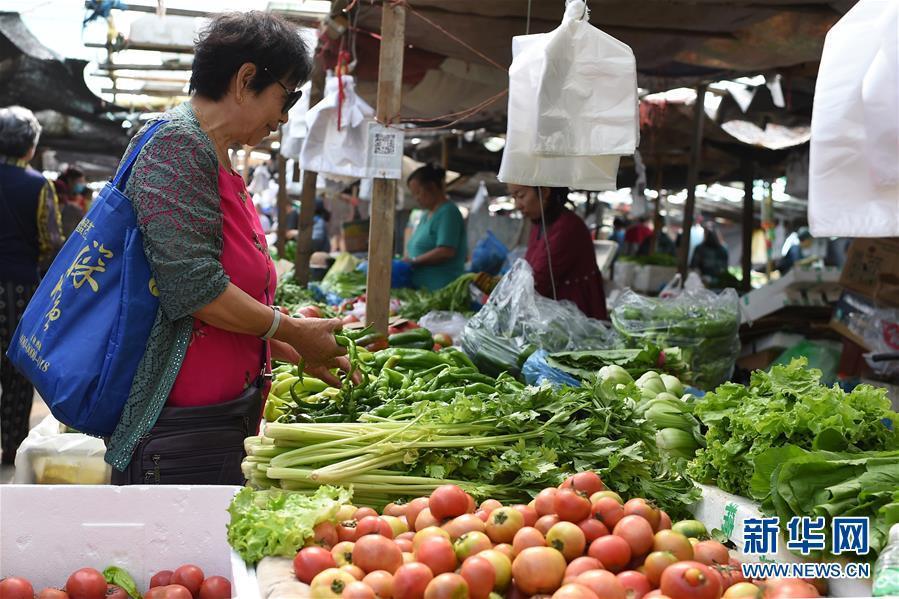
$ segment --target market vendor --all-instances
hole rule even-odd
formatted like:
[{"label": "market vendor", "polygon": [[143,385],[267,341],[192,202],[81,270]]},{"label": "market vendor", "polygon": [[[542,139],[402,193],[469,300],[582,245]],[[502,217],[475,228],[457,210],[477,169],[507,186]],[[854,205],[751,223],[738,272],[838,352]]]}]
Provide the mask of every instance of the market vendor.
[{"label": "market vendor", "polygon": [[509,184],[509,192],[515,202],[516,207],[532,224],[525,258],[534,271],[535,289],[543,296],[560,300],[571,300],[587,316],[603,320],[608,320],[602,277],[597,265],[593,242],[585,222],[565,206],[569,190],[565,188],[535,187]]},{"label": "market vendor", "polygon": [[463,274],[467,255],[467,237],[464,219],[458,207],[448,199],[445,190],[445,169],[429,164],[419,168],[410,175],[407,181],[410,191],[425,213],[412,235],[407,247],[408,261],[412,267],[412,282],[414,287],[432,290],[443,288]]},{"label": "market vendor", "polygon": [[158,288],[160,307],[118,426],[107,443],[107,459],[114,467],[112,483],[242,484],[243,438],[257,433],[271,358],[297,363],[302,355],[308,374],[340,385],[329,369],[350,367],[334,337],[339,320],[290,318],[272,305],[277,277],[257,214],[240,174],[232,168],[230,148],[257,145],[286,121],[311,68],[309,53],[294,25],[271,14],[254,11],[216,16],[201,33],[196,44],[190,82],[191,100],[166,114],[164,123],[138,155],[126,188],[143,235],[144,249]]}]

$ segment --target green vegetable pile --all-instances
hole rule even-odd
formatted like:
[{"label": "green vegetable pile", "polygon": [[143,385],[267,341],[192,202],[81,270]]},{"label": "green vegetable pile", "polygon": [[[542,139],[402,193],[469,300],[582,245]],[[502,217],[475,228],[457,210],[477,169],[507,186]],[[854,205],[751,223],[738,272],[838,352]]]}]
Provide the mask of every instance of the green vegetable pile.
[{"label": "green vegetable pile", "polygon": [[618,349],[559,352],[550,354],[547,359],[548,365],[580,379],[589,378],[606,366],[618,366],[624,369],[631,377],[636,378],[650,371],[661,371],[684,379],[689,378],[688,365],[682,360],[682,351],[678,348],[670,348],[663,350],[651,344],[639,349]]},{"label": "green vegetable pile", "polygon": [[437,291],[404,289],[395,289],[391,294],[401,302],[398,314],[404,318],[417,320],[431,311],[449,311],[471,314],[471,298],[469,287],[477,275],[467,272],[445,287]]},{"label": "green vegetable pile", "polygon": [[276,288],[274,300],[275,305],[281,306],[286,308],[293,314],[297,309],[304,306],[315,305],[321,310],[323,317],[333,317],[335,314],[331,308],[325,304],[318,302],[315,296],[310,290],[294,281],[292,271],[287,273],[280,279]]},{"label": "green vegetable pile", "polygon": [[677,267],[677,258],[669,254],[656,253],[656,254],[641,256],[621,256],[617,259],[622,262],[626,262],[641,265],[651,265],[673,267]]},{"label": "green vegetable pile", "polygon": [[366,293],[367,278],[365,273],[360,271],[342,272],[333,273],[329,272],[323,279],[320,286],[325,293],[332,293],[341,298],[354,298]]},{"label": "green vegetable pile", "polygon": [[761,371],[753,372],[749,386],[727,383],[696,401],[694,413],[708,429],[706,434],[707,448],[698,452],[687,473],[696,480],[715,484],[723,490],[745,496],[751,495],[750,482],[756,473],[758,457],[765,451],[787,445],[794,445],[804,450],[822,450],[852,452],[891,450],[899,447],[899,437],[895,430],[899,416],[893,412],[885,390],[863,385],[847,394],[836,386],[829,388],[820,384],[821,371],[807,368],[805,359],[795,359],[788,365],[775,365],[769,373]]}]

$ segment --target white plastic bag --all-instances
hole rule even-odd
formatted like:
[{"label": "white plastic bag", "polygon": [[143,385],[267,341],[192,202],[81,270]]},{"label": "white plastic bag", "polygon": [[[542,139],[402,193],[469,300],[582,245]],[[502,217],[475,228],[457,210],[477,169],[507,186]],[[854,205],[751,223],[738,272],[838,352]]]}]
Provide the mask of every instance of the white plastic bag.
[{"label": "white plastic bag", "polygon": [[813,236],[889,237],[899,235],[899,4],[894,0],[860,0],[829,32],[826,39],[817,81],[813,107],[809,183],[809,223]]},{"label": "white plastic bag", "polygon": [[632,154],[638,142],[638,112],[635,59],[630,48],[589,24],[586,19],[584,3],[580,0],[569,1],[562,24],[550,33],[513,37],[513,61],[509,73],[510,78],[507,138],[498,179],[503,182],[537,186],[565,186],[588,190],[615,190],[620,156]]},{"label": "white plastic bag", "polygon": [[14,482],[18,484],[109,484],[111,468],[104,460],[106,449],[104,442],[100,439],[79,433],[63,432],[64,426],[50,414],[30,431],[27,437],[19,447],[16,454]]},{"label": "white plastic bag", "polygon": [[469,318],[458,312],[444,311],[431,311],[419,319],[419,325],[435,334],[445,334],[449,336],[457,347],[460,343],[460,337],[462,332],[469,320]]}]

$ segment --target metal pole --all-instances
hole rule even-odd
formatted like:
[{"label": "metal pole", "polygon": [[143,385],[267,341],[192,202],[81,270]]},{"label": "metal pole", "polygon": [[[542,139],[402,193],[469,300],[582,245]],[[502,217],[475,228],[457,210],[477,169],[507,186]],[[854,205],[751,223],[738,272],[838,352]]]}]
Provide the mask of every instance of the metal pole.
[{"label": "metal pole", "polygon": [[689,253],[691,241],[691,233],[694,222],[695,200],[695,194],[701,159],[701,152],[704,118],[704,100],[707,84],[702,84],[696,87],[697,96],[694,111],[694,135],[691,150],[691,154],[688,172],[687,187],[688,196],[684,207],[683,224],[683,232],[679,260],[679,271],[684,278],[686,276],[689,264]]}]

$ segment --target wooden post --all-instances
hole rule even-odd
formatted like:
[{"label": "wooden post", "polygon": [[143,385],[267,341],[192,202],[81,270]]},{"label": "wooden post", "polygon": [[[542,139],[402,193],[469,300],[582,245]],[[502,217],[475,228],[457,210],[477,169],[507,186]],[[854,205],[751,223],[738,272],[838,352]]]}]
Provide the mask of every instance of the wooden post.
[{"label": "wooden post", "polygon": [[752,249],[752,237],[754,230],[753,173],[753,163],[747,156],[743,161],[744,194],[742,238],[742,289],[744,293],[751,291]]},{"label": "wooden post", "polygon": [[[303,171],[302,181],[301,204],[298,222],[297,249],[295,258],[294,275],[295,281],[302,285],[308,285],[310,278],[310,260],[312,252],[312,237],[316,195],[317,177],[317,172]],[[325,72],[320,62],[316,60],[311,76],[310,106],[317,104],[323,97],[325,78]]]},{"label": "wooden post", "polygon": [[695,202],[695,194],[700,165],[704,118],[704,99],[707,85],[702,84],[696,87],[697,96],[694,111],[694,135],[691,150],[691,154],[688,172],[687,187],[688,194],[684,208],[682,241],[680,250],[679,265],[679,271],[682,277],[686,277],[689,264],[689,253],[691,242],[691,233],[694,222]]},{"label": "wooden post", "polygon": [[[373,185],[369,242],[369,259],[367,284],[366,322],[385,334],[388,326],[391,272],[394,243],[394,229],[395,207],[398,181],[390,179],[375,179]],[[379,122],[390,123],[398,116],[401,106],[401,100],[406,12],[402,4],[393,5],[385,3],[382,8],[381,36],[376,115]]]},{"label": "wooden post", "polygon": [[[286,172],[286,159],[279,151],[277,159],[278,184],[277,201],[277,212],[278,218],[276,247],[279,258],[284,258],[285,252],[287,224],[288,204]],[[283,132],[279,132],[279,139],[283,139]]]}]

